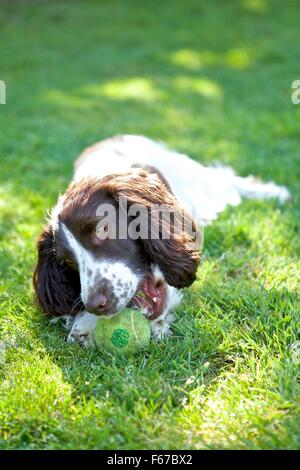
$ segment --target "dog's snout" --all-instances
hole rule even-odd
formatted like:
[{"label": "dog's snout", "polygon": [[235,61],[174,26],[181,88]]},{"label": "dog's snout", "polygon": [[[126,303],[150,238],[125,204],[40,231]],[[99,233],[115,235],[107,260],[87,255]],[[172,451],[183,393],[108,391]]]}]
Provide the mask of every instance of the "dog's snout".
[{"label": "dog's snout", "polygon": [[107,303],[107,299],[105,295],[101,294],[98,294],[92,298],[86,305],[86,310],[89,312],[97,314],[100,314],[104,312]]},{"label": "dog's snout", "polygon": [[139,276],[135,275],[132,269],[118,262],[106,263],[103,261],[96,265],[97,269],[93,268],[86,279],[87,270],[83,270],[80,277],[81,285],[81,297],[86,310],[91,313],[110,317],[129,304],[137,288],[141,273]]}]

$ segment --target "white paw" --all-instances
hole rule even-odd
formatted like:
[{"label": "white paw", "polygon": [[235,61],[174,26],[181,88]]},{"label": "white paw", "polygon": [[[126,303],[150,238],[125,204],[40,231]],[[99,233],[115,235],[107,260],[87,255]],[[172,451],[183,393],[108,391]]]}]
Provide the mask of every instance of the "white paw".
[{"label": "white paw", "polygon": [[68,342],[72,343],[76,342],[83,346],[90,347],[94,345],[94,342],[91,333],[85,332],[87,333],[82,333],[81,331],[72,328],[72,329],[67,338]]},{"label": "white paw", "polygon": [[77,342],[84,346],[94,346],[94,342],[92,333],[95,327],[99,317],[86,311],[85,311],[78,314],[75,318],[71,327],[71,329],[67,339],[68,342]]},{"label": "white paw", "polygon": [[151,329],[153,338],[160,340],[162,340],[166,338],[172,334],[170,327],[172,322],[174,321],[175,317],[173,314],[167,314],[164,318],[160,317],[158,319],[151,321]]}]

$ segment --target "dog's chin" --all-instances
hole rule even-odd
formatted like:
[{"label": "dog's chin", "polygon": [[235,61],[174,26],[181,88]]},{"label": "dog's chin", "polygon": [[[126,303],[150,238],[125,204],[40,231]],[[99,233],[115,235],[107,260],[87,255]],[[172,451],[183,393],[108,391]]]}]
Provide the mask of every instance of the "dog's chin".
[{"label": "dog's chin", "polygon": [[159,317],[163,313],[166,302],[167,296],[167,286],[165,282],[161,280],[156,281],[151,273],[147,274],[139,285],[137,290],[131,300],[130,305],[131,306],[138,309],[142,309],[146,316],[149,320],[153,320]]}]

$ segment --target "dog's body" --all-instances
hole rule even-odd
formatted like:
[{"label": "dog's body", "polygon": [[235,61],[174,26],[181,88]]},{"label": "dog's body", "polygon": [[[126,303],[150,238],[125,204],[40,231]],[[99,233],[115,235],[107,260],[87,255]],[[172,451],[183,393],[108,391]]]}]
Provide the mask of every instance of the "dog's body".
[{"label": "dog's body", "polygon": [[[230,168],[218,167],[206,168],[185,155],[169,150],[162,145],[143,137],[133,136],[119,136],[104,141],[85,150],[76,162],[74,180],[66,194],[60,198],[39,241],[39,258],[34,277],[34,284],[39,304],[47,315],[66,319],[69,330],[69,340],[91,345],[91,333],[100,315],[111,315],[132,302],[139,307],[144,307],[151,322],[153,335],[160,338],[169,334],[173,316],[172,311],[181,299],[180,289],[188,286],[193,282],[200,259],[198,249],[187,244],[192,240],[190,234],[185,233],[180,237],[173,237],[169,240],[135,240],[129,236],[127,240],[102,240],[95,231],[95,226],[99,219],[95,215],[99,205],[108,203],[118,208],[122,196],[128,199],[130,208],[135,201],[146,209],[147,215],[152,204],[162,203],[177,213],[183,209],[193,225],[193,221],[200,228],[212,222],[227,205],[239,205],[243,196],[258,199],[277,198],[284,203],[289,197],[288,190],[271,182],[263,183],[252,177],[244,178],[236,176]],[[142,302],[138,295],[139,289],[143,290],[147,301]]]}]

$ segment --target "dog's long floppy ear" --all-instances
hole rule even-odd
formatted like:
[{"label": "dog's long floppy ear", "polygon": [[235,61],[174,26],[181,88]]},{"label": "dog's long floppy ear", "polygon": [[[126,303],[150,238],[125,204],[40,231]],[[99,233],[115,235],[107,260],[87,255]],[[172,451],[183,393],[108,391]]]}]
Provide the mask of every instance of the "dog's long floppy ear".
[{"label": "dog's long floppy ear", "polygon": [[[143,170],[133,170],[132,172],[122,175],[112,175],[106,181],[102,183],[118,202],[127,204],[129,218],[134,221],[134,213],[132,209],[141,207],[146,214],[147,230],[146,236],[140,236],[145,249],[152,261],[158,265],[162,271],[168,284],[178,288],[188,287],[196,279],[196,273],[200,260],[200,233],[188,212],[182,208],[163,180],[157,174]],[[140,222],[145,224],[145,219]],[[143,226],[141,232],[145,231]]]},{"label": "dog's long floppy ear", "polygon": [[33,283],[35,291],[37,304],[46,315],[54,316],[58,316],[74,314],[78,312],[82,306],[79,301],[80,289],[80,283],[79,274],[57,258],[55,251],[53,230],[51,226],[47,226],[42,232],[37,242],[38,252],[38,259],[33,278]]}]

